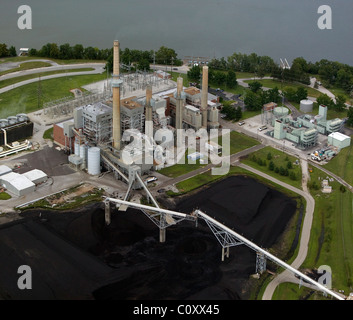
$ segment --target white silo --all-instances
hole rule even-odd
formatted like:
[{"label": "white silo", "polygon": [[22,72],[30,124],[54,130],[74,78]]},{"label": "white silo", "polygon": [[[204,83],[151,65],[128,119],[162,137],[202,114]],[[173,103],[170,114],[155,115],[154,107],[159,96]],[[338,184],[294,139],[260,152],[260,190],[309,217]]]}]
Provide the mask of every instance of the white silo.
[{"label": "white silo", "polygon": [[75,140],[74,145],[74,154],[79,157],[80,155],[80,148],[79,141],[77,140]]},{"label": "white silo", "polygon": [[304,113],[312,113],[313,111],[313,101],[312,101],[308,99],[304,99],[306,100],[301,100],[300,105],[300,111]]},{"label": "white silo", "polygon": [[88,150],[88,174],[93,175],[98,175],[101,173],[100,156],[100,149],[96,147],[93,147]]}]

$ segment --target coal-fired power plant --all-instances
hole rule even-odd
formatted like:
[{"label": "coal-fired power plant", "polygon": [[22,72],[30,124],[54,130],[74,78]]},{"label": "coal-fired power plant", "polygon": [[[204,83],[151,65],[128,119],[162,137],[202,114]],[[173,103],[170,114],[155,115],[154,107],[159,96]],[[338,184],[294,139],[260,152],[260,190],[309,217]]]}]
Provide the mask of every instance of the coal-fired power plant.
[{"label": "coal-fired power plant", "polygon": [[[56,143],[70,152],[69,162],[77,169],[93,168],[88,155],[92,148],[100,148],[100,153],[95,153],[100,159],[100,169],[105,168],[114,172],[116,177],[121,178],[130,184],[132,179],[163,167],[155,156],[162,149],[152,140],[156,133],[162,146],[179,147],[176,143],[182,143],[184,138],[182,130],[194,129],[196,133],[200,128],[209,129],[219,128],[219,109],[220,105],[218,97],[208,93],[208,66],[203,66],[202,88],[192,87],[185,88],[183,78],[179,76],[176,83],[167,77],[161,79],[158,72],[151,73],[133,72],[120,73],[125,64],[120,64],[120,42],[115,39],[113,50],[113,70],[111,82],[112,95],[105,100],[100,102],[79,107],[74,110],[74,119],[54,126],[54,133],[61,136],[54,139]],[[95,170],[89,170],[89,174],[100,174],[96,156],[93,163]],[[135,137],[130,135],[137,132],[142,140],[142,144]],[[145,161],[148,157],[152,157],[152,161]],[[153,143],[146,144],[146,138]]]}]

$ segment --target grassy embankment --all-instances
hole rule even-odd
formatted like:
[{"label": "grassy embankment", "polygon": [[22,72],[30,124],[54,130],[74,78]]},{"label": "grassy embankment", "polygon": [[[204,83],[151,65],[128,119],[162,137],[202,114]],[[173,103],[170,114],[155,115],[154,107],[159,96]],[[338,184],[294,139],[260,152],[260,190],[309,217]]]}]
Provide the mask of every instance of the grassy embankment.
[{"label": "grassy embankment", "polygon": [[57,210],[62,211],[75,209],[94,202],[101,202],[103,199],[104,190],[92,186],[88,187],[84,185],[79,185],[70,189],[47,197],[20,209],[21,211],[25,211],[31,209],[39,209],[37,208],[52,210]]},{"label": "grassy embankment", "polygon": [[3,88],[24,81],[41,77],[58,74],[71,73],[77,72],[92,71],[95,69],[91,68],[81,68],[79,69],[73,69],[61,70],[45,72],[38,73],[24,76],[21,76],[5,80],[0,81],[0,88]]},{"label": "grassy embankment", "polygon": [[[249,155],[244,159],[240,160],[245,164],[248,165],[273,177],[290,185],[299,189],[302,189],[301,181],[302,173],[301,166],[296,164],[296,160],[299,160],[292,156],[288,155],[282,151],[275,149],[271,147],[266,147]],[[284,175],[279,172],[275,172],[278,170],[270,170],[269,165],[272,160],[276,169],[276,166],[279,170],[282,166],[283,169],[288,169],[288,175]],[[291,169],[287,168],[289,161],[291,164]],[[271,154],[270,161],[268,157],[270,153]]]},{"label": "grassy embankment", "polygon": [[35,69],[40,68],[53,66],[50,63],[38,61],[39,62],[23,62],[22,64],[15,68],[8,70],[0,72],[0,76],[1,76],[12,73],[17,72]]},{"label": "grassy embankment", "polygon": [[106,63],[106,61],[100,60],[96,60],[78,59],[66,60],[56,59],[41,57],[11,57],[9,58],[1,58],[0,60],[0,64],[1,64],[9,62],[26,62],[32,60],[47,60],[52,61],[61,65],[77,64],[84,63]]},{"label": "grassy embankment", "polygon": [[[5,118],[12,115],[20,113],[28,113],[36,111],[42,107],[42,104],[38,107],[38,83],[33,83],[10,91],[0,95],[0,118]],[[82,86],[95,82],[106,79],[106,74],[100,74],[96,75],[71,76],[43,81],[41,83],[42,99],[42,103],[49,101],[55,100],[69,96],[73,96],[73,94],[69,91],[76,88],[82,88]]]},{"label": "grassy embankment", "polygon": [[[328,183],[334,188],[332,194],[323,194],[321,191],[321,181],[327,178],[327,174],[318,169],[314,168],[311,174],[311,186],[316,184],[320,189],[311,187],[310,191],[315,200],[315,208],[308,253],[307,257],[302,267],[304,269],[316,269],[323,265],[328,265],[332,270],[332,285],[334,290],[344,290],[346,295],[353,291],[353,244],[351,240],[353,237],[353,194],[347,190],[341,189],[341,185],[336,181]],[[301,299],[311,291],[307,289],[300,290],[296,287],[286,284],[281,284],[275,292],[274,299],[280,300],[285,299]],[[316,293],[309,299],[322,299],[322,295]],[[340,168],[339,171],[344,169]]]}]

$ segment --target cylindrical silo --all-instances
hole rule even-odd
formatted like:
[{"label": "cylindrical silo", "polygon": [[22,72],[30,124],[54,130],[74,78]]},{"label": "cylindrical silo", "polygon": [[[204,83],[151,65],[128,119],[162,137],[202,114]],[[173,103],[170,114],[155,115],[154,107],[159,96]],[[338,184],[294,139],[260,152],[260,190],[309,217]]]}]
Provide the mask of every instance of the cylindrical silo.
[{"label": "cylindrical silo", "polygon": [[309,113],[313,112],[313,101],[306,99],[305,100],[301,100],[300,105],[300,111],[304,113]]},{"label": "cylindrical silo", "polygon": [[74,152],[76,156],[80,156],[80,146],[78,140],[75,140],[74,145]]},{"label": "cylindrical silo", "polygon": [[84,144],[80,146],[80,156],[83,160],[84,162],[86,159],[86,147]]},{"label": "cylindrical silo", "polygon": [[88,174],[93,175],[98,175],[101,173],[100,158],[100,149],[96,147],[95,147],[88,149]]}]

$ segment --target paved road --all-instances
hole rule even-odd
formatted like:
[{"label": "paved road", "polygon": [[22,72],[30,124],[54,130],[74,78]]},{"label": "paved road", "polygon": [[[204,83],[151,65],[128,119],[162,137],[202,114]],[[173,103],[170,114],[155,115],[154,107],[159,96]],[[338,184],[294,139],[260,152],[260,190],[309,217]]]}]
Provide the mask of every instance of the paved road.
[{"label": "paved road", "polygon": [[[239,167],[243,168],[258,175],[263,177],[296,193],[306,199],[307,205],[303,225],[298,253],[296,258],[291,265],[293,268],[297,269],[301,266],[305,259],[307,255],[310,236],[315,205],[315,201],[313,197],[306,191],[301,190],[294,187],[276,179],[262,172],[244,164],[240,163]],[[266,288],[263,296],[263,300],[271,300],[274,292],[278,285],[283,282],[292,282],[296,283],[298,281],[295,277],[292,272],[286,270],[274,278],[269,284]],[[302,168],[303,172],[307,172],[307,164],[305,160],[302,160]],[[306,186],[307,177],[303,179],[305,186]]]},{"label": "paved road", "polygon": [[326,169],[322,166],[312,161],[310,161],[310,164],[315,167],[321,170],[327,174],[332,177],[336,180],[341,184],[348,188],[352,193],[353,191],[353,187],[348,183],[340,177],[336,175],[330,171]]},{"label": "paved road", "polygon": [[[41,80],[46,80],[63,77],[72,76],[87,75],[100,74],[106,71],[104,69],[105,65],[104,63],[89,63],[85,64],[64,65],[41,68],[30,70],[18,72],[15,74],[8,74],[0,77],[0,81],[2,80],[33,74],[62,70],[72,70],[86,68],[91,68],[95,70],[89,71],[84,71],[65,73],[50,75],[41,77]],[[32,83],[38,82],[39,78],[34,78],[11,85],[0,89],[0,94],[25,85]]]},{"label": "paved road", "polygon": [[58,66],[59,64],[51,60],[43,59],[34,59],[32,60],[23,61],[15,62],[9,62],[1,63],[0,66],[0,72],[11,70],[17,68],[22,64],[24,63],[35,62],[42,62],[49,63],[53,66]]}]

